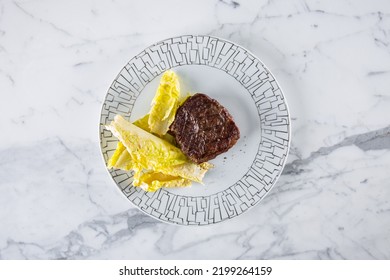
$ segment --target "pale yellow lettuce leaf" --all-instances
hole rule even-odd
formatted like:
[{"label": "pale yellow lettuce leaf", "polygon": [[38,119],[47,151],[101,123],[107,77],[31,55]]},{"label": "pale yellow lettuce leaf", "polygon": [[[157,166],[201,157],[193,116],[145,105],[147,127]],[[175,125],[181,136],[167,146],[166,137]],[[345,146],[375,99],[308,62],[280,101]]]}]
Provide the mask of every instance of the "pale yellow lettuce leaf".
[{"label": "pale yellow lettuce leaf", "polygon": [[[207,170],[211,168],[211,164],[202,164],[198,165],[192,162],[183,154],[181,150],[168,142],[145,131],[125,120],[119,114],[107,128],[123,143],[129,155],[128,160],[131,161],[131,167],[136,173],[135,177],[140,177],[144,171],[160,172],[166,175],[182,178],[197,182],[201,182]],[[118,153],[127,154],[121,149]]]},{"label": "pale yellow lettuce leaf", "polygon": [[160,81],[160,83],[155,95],[152,101],[151,108],[149,114],[148,124],[151,132],[161,136],[166,134],[169,128],[175,117],[176,112],[179,106],[180,86],[178,78],[176,74],[172,71],[168,69],[163,75]]},{"label": "pale yellow lettuce leaf", "polygon": [[109,168],[114,168],[121,169],[127,171],[133,168],[134,167],[132,163],[131,155],[128,152],[125,146],[119,141],[117,145],[117,147],[114,153],[109,160],[107,166]]},{"label": "pale yellow lettuce leaf", "polygon": [[185,179],[177,176],[173,176],[161,173],[162,172],[155,172],[151,171],[153,172],[148,172],[142,173],[134,177],[133,185],[140,187],[146,191],[150,191],[153,192],[163,187],[167,188],[178,187],[186,187],[191,185],[191,181],[189,179]]},{"label": "pale yellow lettuce leaf", "polygon": [[114,136],[120,140],[127,149],[135,165],[140,169],[155,170],[166,167],[181,164],[188,161],[187,157],[183,154],[181,150],[168,142],[132,124],[117,114],[111,124],[105,127],[112,132]]}]

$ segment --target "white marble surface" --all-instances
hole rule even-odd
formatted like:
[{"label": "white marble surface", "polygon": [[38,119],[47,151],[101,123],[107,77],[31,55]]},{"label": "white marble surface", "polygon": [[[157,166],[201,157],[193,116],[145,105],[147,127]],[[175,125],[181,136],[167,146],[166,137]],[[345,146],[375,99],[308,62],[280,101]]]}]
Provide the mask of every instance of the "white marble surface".
[{"label": "white marble surface", "polygon": [[[1,114],[0,183],[0,259],[281,259],[390,259],[390,1],[300,1],[240,1],[177,1],[56,1],[2,0],[0,4],[0,110]],[[210,34],[229,39],[242,45],[258,55],[277,77],[289,102],[293,128],[292,147],[285,171],[270,194],[251,211],[230,221],[207,227],[183,227],[162,223],[145,215],[131,205],[112,182],[101,159],[98,140],[98,126],[100,107],[109,85],[123,66],[133,56],[155,41],[182,34]]]}]

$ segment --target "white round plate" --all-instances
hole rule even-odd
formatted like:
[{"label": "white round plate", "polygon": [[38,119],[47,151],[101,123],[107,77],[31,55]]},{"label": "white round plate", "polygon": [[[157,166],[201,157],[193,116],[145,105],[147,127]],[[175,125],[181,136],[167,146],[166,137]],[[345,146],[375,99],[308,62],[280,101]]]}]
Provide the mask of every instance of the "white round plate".
[{"label": "white round plate", "polygon": [[216,166],[205,175],[204,185],[194,184],[188,188],[161,189],[155,192],[145,192],[140,188],[132,186],[132,173],[113,169],[109,171],[114,181],[126,197],[142,211],[162,221],[183,225],[204,225],[218,223],[238,216],[254,206],[270,191],[281,173],[287,158],[290,142],[290,120],[286,102],[280,87],[271,73],[260,60],[247,50],[231,42],[216,37],[188,35],[171,38],[158,42],[147,48],[130,60],[115,79],[109,89],[102,107],[100,122],[100,141],[102,154],[106,163],[116,148],[117,140],[105,127],[118,114],[133,122],[147,113],[163,72],[170,69],[178,73],[182,94],[202,92],[215,99],[228,109],[240,130],[241,137],[233,148],[211,161]]}]

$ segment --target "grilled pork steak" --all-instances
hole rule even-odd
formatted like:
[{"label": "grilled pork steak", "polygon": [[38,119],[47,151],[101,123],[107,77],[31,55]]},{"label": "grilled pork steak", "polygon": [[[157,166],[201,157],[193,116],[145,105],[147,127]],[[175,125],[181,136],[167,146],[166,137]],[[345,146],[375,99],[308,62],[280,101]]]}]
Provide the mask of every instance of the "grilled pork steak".
[{"label": "grilled pork steak", "polygon": [[170,133],[175,137],[176,141],[183,153],[189,157],[193,161],[197,163],[205,162],[228,150],[236,143],[240,136],[239,130],[228,111],[220,104],[215,100],[202,93],[197,93],[186,100],[183,105],[178,108],[175,119],[170,127]]}]

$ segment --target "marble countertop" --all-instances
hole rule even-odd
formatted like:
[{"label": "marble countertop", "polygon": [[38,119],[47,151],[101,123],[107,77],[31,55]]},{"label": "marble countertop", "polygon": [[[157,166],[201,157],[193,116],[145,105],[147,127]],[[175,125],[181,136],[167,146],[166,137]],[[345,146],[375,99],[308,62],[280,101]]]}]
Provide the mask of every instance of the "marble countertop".
[{"label": "marble countertop", "polygon": [[[303,1],[254,1],[229,0],[213,1],[39,1],[0,1],[0,110],[1,114],[0,183],[0,259],[390,259],[390,3],[386,1]],[[229,39],[247,48],[259,57],[275,75],[282,87],[289,104],[292,121],[292,144],[287,164],[276,185],[263,201],[252,210],[230,221],[206,227],[184,227],[163,223],[142,213],[121,194],[106,171],[99,151],[98,126],[101,105],[110,83],[130,58],[154,42],[182,34],[207,34]]]}]

